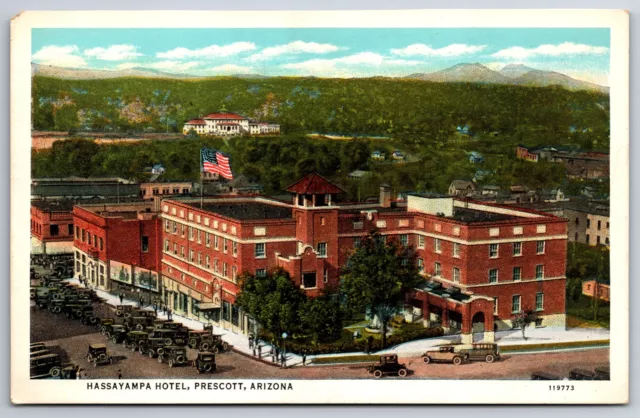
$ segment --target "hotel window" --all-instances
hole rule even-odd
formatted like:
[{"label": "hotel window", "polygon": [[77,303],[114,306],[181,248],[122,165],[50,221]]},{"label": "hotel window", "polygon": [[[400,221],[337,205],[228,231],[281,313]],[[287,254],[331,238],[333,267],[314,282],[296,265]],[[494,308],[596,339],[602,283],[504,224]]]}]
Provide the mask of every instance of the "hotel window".
[{"label": "hotel window", "polygon": [[208,269],[210,269],[210,256],[206,255],[205,258],[205,267]]},{"label": "hotel window", "polygon": [[223,240],[223,252],[226,254],[228,251],[228,241],[225,237]]},{"label": "hotel window", "polygon": [[228,265],[225,261],[223,264],[223,277],[228,277]]},{"label": "hotel window", "polygon": [[520,312],[521,309],[520,308],[521,296],[519,295],[513,295],[512,298],[512,313],[516,313]]},{"label": "hotel window", "polygon": [[437,253],[441,253],[441,240],[437,238],[434,238],[434,251]]},{"label": "hotel window", "polygon": [[68,227],[68,229],[67,234],[69,235],[73,235],[74,233],[74,228],[73,224],[69,224]]},{"label": "hotel window", "polygon": [[173,246],[173,251],[174,255],[177,255],[178,253],[177,247],[178,249],[178,247],[176,243],[174,243]]},{"label": "hotel window", "polygon": [[325,217],[320,217],[320,223],[323,227],[326,223]]},{"label": "hotel window", "polygon": [[214,248],[215,250],[219,250],[219,237],[216,235],[214,235]]},{"label": "hotel window", "polygon": [[439,262],[435,262],[434,267],[434,275],[436,276],[440,276],[441,272],[441,264]]},{"label": "hotel window", "polygon": [[520,267],[514,267],[513,270],[513,281],[519,281],[521,280],[522,272],[522,268]]},{"label": "hotel window", "polygon": [[458,236],[460,235],[460,227],[454,227],[453,230],[453,235]]},{"label": "hotel window", "polygon": [[537,265],[536,268],[536,279],[540,280],[544,278],[544,265]]},{"label": "hotel window", "polygon": [[518,256],[522,255],[522,243],[520,242],[514,242],[513,245],[513,256]]},{"label": "hotel window", "polygon": [[82,229],[81,234],[81,241],[84,242],[85,242],[86,238],[85,237],[85,231],[86,230]]},{"label": "hotel window", "polygon": [[238,243],[236,241],[232,241],[232,253],[234,257],[237,256],[238,247]]},{"label": "hotel window", "polygon": [[489,254],[490,258],[498,258],[498,254],[499,246],[498,244],[490,244],[489,247]]},{"label": "hotel window", "polygon": [[599,219],[597,222],[597,230],[601,230],[601,222]]},{"label": "hotel window", "polygon": [[170,222],[167,218],[167,220],[165,220],[165,231],[168,232],[170,231]]},{"label": "hotel window", "polygon": [[408,236],[407,234],[403,234],[401,235],[400,236],[400,242],[402,246],[408,246]]},{"label": "hotel window", "polygon": [[494,315],[498,315],[499,307],[499,301],[497,297],[494,300],[494,306],[493,313]]},{"label": "hotel window", "polygon": [[498,269],[490,269],[489,272],[489,283],[497,283],[498,281]]},{"label": "hotel window", "polygon": [[418,258],[417,261],[417,262],[419,273],[424,273],[424,262],[422,258]]},{"label": "hotel window", "polygon": [[434,230],[437,232],[441,232],[441,224],[434,224]]},{"label": "hotel window", "polygon": [[173,234],[177,234],[177,222],[173,221],[172,224],[172,232]]},{"label": "hotel window", "polygon": [[537,293],[536,294],[536,310],[538,311],[542,311],[544,306],[544,294],[541,292]]},{"label": "hotel window", "polygon": [[326,257],[327,255],[327,243],[318,243],[317,246],[317,252],[319,257]]},{"label": "hotel window", "polygon": [[499,236],[500,231],[499,228],[490,228],[489,230],[489,234],[491,237],[498,236]]},{"label": "hotel window", "polygon": [[189,221],[193,221],[194,217],[193,213],[189,213],[188,215],[188,219]]},{"label": "hotel window", "polygon": [[193,229],[190,225],[188,228],[188,238],[191,242],[192,241],[194,240],[194,236]]},{"label": "hotel window", "polygon": [[354,237],[354,248],[359,248],[361,245],[361,238],[359,237]]},{"label": "hotel window", "polygon": [[169,252],[169,242],[166,238],[164,244],[164,246],[165,252]]},{"label": "hotel window", "polygon": [[518,226],[513,228],[513,234],[516,235],[522,235],[523,233],[523,228],[522,226]]},{"label": "hotel window", "polygon": [[266,243],[256,243],[255,246],[255,258],[264,258],[266,257],[265,244]]},{"label": "hotel window", "polygon": [[194,254],[194,250],[192,249],[190,249],[189,252],[189,260],[190,262],[194,262],[195,258]]},{"label": "hotel window", "polygon": [[323,281],[324,283],[328,283],[328,269],[324,269],[323,276]]},{"label": "hotel window", "polygon": [[537,225],[536,228],[536,232],[539,233],[546,233],[546,225],[542,224],[543,225]]},{"label": "hotel window", "polygon": [[219,272],[219,264],[218,259],[214,259],[214,272],[217,273]]},{"label": "hotel window", "polygon": [[81,238],[80,237],[80,229],[77,225],[75,228],[75,234],[77,239]]},{"label": "hotel window", "polygon": [[237,276],[237,268],[236,266],[232,266],[232,280],[235,281]]},{"label": "hotel window", "polygon": [[213,226],[216,230],[218,227],[218,220],[214,220],[213,225]]},{"label": "hotel window", "polygon": [[[149,237],[147,236],[142,236],[141,239],[141,249],[143,253],[145,253],[149,251]],[[167,245],[165,249],[165,251],[169,252],[169,246]]]},{"label": "hotel window", "polygon": [[545,252],[545,241],[537,241],[537,245],[536,250],[537,254],[544,254]]},{"label": "hotel window", "polygon": [[266,269],[257,269],[256,272],[255,276],[258,277],[265,277],[267,276]]},{"label": "hotel window", "polygon": [[196,215],[196,221],[197,223],[201,223],[201,217],[200,215]]},{"label": "hotel window", "polygon": [[102,252],[103,248],[103,239],[101,236],[99,239],[99,248]]},{"label": "hotel window", "polygon": [[181,224],[181,236],[184,238],[186,234],[186,226],[185,224]]},{"label": "hotel window", "polygon": [[460,256],[460,244],[458,243],[453,243],[453,257],[459,258]]},{"label": "hotel window", "polygon": [[183,258],[184,260],[185,256],[185,247],[183,246],[181,246],[181,258]]},{"label": "hotel window", "polygon": [[202,253],[200,252],[198,252],[198,257],[197,255],[198,261],[198,265],[200,265],[201,267],[202,263]]},{"label": "hotel window", "polygon": [[421,235],[419,235],[418,238],[418,248],[423,249],[425,248],[425,237]]},{"label": "hotel window", "polygon": [[205,243],[206,247],[210,247],[210,234],[207,232],[205,232]]},{"label": "hotel window", "polygon": [[460,281],[460,269],[455,267],[453,269],[453,281],[457,283],[461,282]]},{"label": "hotel window", "polygon": [[197,230],[197,236],[196,234],[197,243],[200,244],[202,243],[201,236],[201,231],[199,230]]}]

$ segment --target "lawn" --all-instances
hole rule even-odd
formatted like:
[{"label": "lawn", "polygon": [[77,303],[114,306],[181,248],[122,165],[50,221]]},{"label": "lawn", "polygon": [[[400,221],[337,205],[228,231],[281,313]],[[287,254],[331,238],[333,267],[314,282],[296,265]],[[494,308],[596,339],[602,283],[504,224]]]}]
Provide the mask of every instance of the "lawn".
[{"label": "lawn", "polygon": [[578,300],[567,299],[567,314],[577,319],[574,321],[568,321],[577,326],[597,326],[605,328],[609,328],[610,322],[610,304],[604,301],[600,301],[597,318],[594,318],[594,312],[593,299],[581,294]]}]

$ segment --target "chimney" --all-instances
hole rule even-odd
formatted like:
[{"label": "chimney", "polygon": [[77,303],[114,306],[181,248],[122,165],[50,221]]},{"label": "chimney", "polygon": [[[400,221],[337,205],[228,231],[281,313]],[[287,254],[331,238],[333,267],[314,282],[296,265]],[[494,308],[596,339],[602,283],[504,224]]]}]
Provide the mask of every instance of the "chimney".
[{"label": "chimney", "polygon": [[391,186],[385,183],[380,185],[380,196],[379,198],[380,202],[379,202],[381,207],[384,208],[390,208],[391,206]]}]

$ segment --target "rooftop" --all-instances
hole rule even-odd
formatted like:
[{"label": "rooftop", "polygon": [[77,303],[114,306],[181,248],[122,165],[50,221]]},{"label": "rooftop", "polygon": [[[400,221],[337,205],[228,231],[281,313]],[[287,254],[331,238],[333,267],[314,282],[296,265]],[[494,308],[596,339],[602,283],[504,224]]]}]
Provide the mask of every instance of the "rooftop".
[{"label": "rooftop", "polygon": [[453,218],[454,220],[466,223],[473,223],[488,222],[508,220],[515,219],[519,219],[516,216],[496,213],[474,210],[466,208],[462,208],[456,207],[454,209]]},{"label": "rooftop", "polygon": [[337,194],[346,193],[341,189],[323,177],[316,173],[312,173],[299,180],[286,188],[287,192],[299,194]]},{"label": "rooftop", "polygon": [[[278,206],[260,202],[252,202],[241,201],[237,202],[231,202],[211,203],[205,202],[202,209],[206,211],[216,213],[229,218],[240,220],[278,219],[292,219],[292,209],[289,207]],[[200,208],[200,202],[188,202],[187,204],[195,208]]]},{"label": "rooftop", "polygon": [[202,119],[217,119],[236,120],[242,120],[247,119],[239,115],[232,113],[214,113],[207,115]]}]

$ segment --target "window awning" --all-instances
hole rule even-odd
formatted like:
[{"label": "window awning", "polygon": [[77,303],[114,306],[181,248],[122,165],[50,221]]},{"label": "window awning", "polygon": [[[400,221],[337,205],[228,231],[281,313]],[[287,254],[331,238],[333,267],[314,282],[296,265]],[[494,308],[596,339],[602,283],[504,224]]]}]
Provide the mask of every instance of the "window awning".
[{"label": "window awning", "polygon": [[221,305],[219,299],[216,303],[216,301],[212,302],[199,303],[196,305],[198,309],[203,310],[208,310],[217,309],[221,308]]}]

